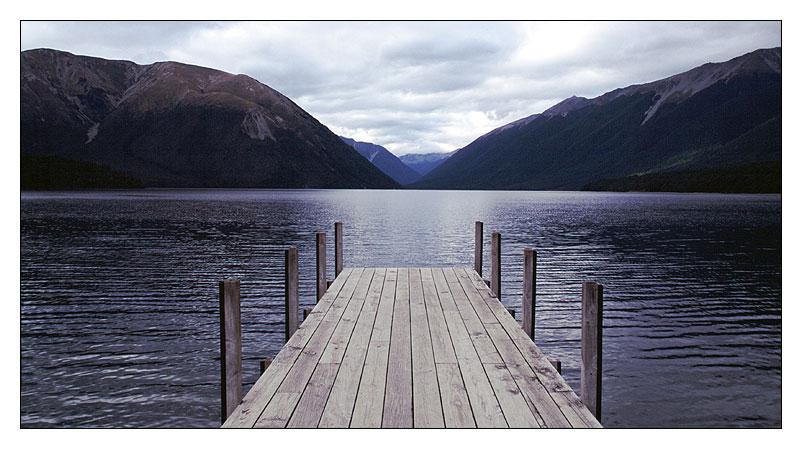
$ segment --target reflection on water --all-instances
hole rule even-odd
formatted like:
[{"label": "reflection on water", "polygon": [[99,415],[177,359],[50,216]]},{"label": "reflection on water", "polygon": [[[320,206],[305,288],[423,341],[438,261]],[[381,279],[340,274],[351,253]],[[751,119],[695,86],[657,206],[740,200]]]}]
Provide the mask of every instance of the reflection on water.
[{"label": "reflection on water", "polygon": [[781,205],[780,196],[744,195],[626,194],[574,192],[148,190],[125,192],[22,193],[21,205],[21,420],[23,427],[213,427],[219,425],[219,346],[217,281],[232,275],[242,279],[243,368],[246,392],[258,376],[258,360],[276,354],[283,343],[283,248],[296,245],[300,255],[301,307],[314,305],[315,232],[333,232],[333,222],[343,221],[345,266],[433,266],[472,265],[474,220],[485,222],[485,267],[489,267],[489,232],[502,233],[503,303],[520,310],[523,247],[538,250],[536,341],[547,355],[561,359],[566,380],[579,392],[581,281],[593,279],[605,285],[603,423],[607,427],[781,427]]}]

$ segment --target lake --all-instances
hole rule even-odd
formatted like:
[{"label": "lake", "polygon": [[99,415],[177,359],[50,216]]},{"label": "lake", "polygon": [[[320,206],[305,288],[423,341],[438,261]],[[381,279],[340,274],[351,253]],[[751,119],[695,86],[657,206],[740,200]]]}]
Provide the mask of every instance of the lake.
[{"label": "lake", "polygon": [[490,232],[502,233],[502,302],[521,313],[523,248],[537,249],[537,301],[536,342],[546,355],[561,359],[565,379],[579,393],[581,283],[592,279],[604,285],[604,323],[602,424],[607,427],[781,427],[781,345],[781,195],[660,194],[577,192],[290,190],[149,190],[84,192],[22,192],[21,197],[20,411],[22,427],[216,427],[220,425],[218,281],[233,275],[241,279],[244,393],[258,377],[260,359],[274,356],[283,344],[283,249],[295,245],[299,251],[301,309],[315,304],[315,233],[328,231],[329,279],[333,277],[333,222],[343,221],[345,266],[473,266],[474,221],[484,221],[485,278],[489,277]]}]

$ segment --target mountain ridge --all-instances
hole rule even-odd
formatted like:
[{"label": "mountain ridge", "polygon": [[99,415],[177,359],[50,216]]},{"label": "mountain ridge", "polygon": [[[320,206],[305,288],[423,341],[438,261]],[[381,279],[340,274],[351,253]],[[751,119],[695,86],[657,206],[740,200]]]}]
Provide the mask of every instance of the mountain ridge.
[{"label": "mountain ridge", "polygon": [[577,189],[594,180],[673,170],[694,170],[770,160],[781,160],[781,48],[754,51],[722,63],[709,63],[657,81],[616,89],[594,98],[570,97],[539,114],[534,114],[499,127],[479,137],[410,187],[417,188],[474,189]]},{"label": "mountain ridge", "polygon": [[179,187],[398,188],[398,184],[367,161],[326,127],[284,95],[246,75],[235,75],[214,69],[170,61],[144,65],[122,60],[107,60],[50,49],[21,51],[21,154],[33,156],[54,156],[98,164],[140,179],[146,186]]},{"label": "mountain ridge", "polygon": [[340,136],[341,139],[370,161],[374,165],[401,185],[406,185],[411,183],[420,179],[421,175],[407,165],[399,158],[382,146],[367,142],[357,141],[351,138]]}]

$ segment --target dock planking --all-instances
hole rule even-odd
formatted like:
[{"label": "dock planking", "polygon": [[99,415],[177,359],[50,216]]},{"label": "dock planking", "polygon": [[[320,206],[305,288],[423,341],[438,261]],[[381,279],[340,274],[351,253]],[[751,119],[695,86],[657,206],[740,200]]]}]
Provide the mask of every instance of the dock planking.
[{"label": "dock planking", "polygon": [[332,427],[473,428],[602,427],[472,267],[448,268],[344,268],[306,319],[224,423],[223,427]]}]

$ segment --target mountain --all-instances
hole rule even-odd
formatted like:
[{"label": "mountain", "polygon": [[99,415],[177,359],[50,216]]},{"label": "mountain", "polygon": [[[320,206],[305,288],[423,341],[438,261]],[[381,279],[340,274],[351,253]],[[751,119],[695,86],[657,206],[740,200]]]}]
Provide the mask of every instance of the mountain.
[{"label": "mountain", "polygon": [[339,136],[343,141],[355,149],[356,151],[367,159],[384,173],[402,185],[406,185],[411,183],[420,179],[421,175],[403,163],[400,159],[383,147],[372,143],[356,141],[350,138]]},{"label": "mountain", "polygon": [[456,152],[456,150],[448,153],[435,153],[413,154],[408,154],[398,157],[401,161],[421,175],[424,175],[439,165]]},{"label": "mountain", "polygon": [[107,177],[133,179],[147,186],[172,187],[366,188],[398,188],[398,184],[382,173],[313,117],[277,91],[249,77],[175,62],[163,62],[147,65],[75,55],[58,50],[39,49],[21,52],[21,155],[28,156],[40,174],[55,173],[64,168],[64,160],[85,162],[83,173],[106,173]]},{"label": "mountain", "polygon": [[[687,181],[726,168],[731,173],[751,169],[752,163],[773,161],[781,162],[781,48],[756,50],[723,63],[710,63],[662,80],[615,90],[595,98],[571,97],[545,111],[502,126],[476,139],[410,187],[415,188],[573,190],[600,180],[672,172],[695,173]],[[694,190],[693,184],[682,188]]]}]

